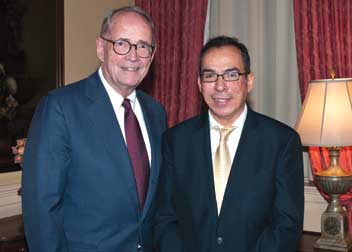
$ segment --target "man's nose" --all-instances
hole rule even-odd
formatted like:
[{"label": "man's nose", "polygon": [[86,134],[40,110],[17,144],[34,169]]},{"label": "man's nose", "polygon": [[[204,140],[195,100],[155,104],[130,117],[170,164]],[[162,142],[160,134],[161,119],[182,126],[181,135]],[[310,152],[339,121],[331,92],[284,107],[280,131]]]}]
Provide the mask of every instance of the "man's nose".
[{"label": "man's nose", "polygon": [[134,61],[138,59],[139,55],[138,57],[137,50],[137,45],[131,45],[131,48],[128,54],[128,57],[129,59]]},{"label": "man's nose", "polygon": [[218,77],[215,83],[215,89],[219,91],[221,91],[227,88],[227,85],[225,81],[222,77],[223,76],[218,76]]}]

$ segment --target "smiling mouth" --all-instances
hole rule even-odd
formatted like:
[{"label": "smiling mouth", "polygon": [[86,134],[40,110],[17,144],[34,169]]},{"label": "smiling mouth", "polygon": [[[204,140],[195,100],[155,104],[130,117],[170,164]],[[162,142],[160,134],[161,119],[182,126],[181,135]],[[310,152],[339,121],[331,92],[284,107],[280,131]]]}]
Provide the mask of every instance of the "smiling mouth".
[{"label": "smiling mouth", "polygon": [[216,102],[220,103],[224,103],[230,100],[230,98],[221,98],[213,97],[213,100]]},{"label": "smiling mouth", "polygon": [[134,72],[139,70],[141,68],[137,67],[121,67],[122,70],[127,71]]}]

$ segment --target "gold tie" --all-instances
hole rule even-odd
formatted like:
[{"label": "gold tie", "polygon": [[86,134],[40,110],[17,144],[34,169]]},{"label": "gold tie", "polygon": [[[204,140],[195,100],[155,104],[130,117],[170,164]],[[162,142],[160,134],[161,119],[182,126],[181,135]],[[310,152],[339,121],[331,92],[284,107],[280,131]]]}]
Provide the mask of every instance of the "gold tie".
[{"label": "gold tie", "polygon": [[231,161],[229,151],[227,145],[227,140],[230,133],[236,128],[222,128],[215,126],[212,128],[220,132],[220,141],[215,153],[214,164],[214,182],[216,197],[218,213],[219,215],[221,207],[226,186],[228,177],[231,167]]}]

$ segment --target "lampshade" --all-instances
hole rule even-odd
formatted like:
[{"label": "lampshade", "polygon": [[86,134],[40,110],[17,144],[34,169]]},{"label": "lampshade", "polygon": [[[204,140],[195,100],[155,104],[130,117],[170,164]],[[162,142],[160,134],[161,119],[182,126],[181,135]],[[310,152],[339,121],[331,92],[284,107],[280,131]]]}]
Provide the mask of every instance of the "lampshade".
[{"label": "lampshade", "polygon": [[343,79],[330,79],[310,81],[307,94],[304,101],[302,109],[295,127],[301,138],[302,144],[306,146],[322,146],[329,147],[348,146],[352,145],[352,78],[345,78]]}]

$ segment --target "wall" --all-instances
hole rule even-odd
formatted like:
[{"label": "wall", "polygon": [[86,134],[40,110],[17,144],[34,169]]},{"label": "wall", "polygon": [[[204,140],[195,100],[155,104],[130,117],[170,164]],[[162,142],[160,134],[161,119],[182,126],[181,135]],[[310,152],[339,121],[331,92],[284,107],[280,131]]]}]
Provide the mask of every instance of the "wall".
[{"label": "wall", "polygon": [[[65,0],[64,4],[65,20],[64,19],[65,31],[65,83],[69,83],[83,78],[96,69],[98,65],[98,61],[96,56],[95,39],[98,34],[103,16],[107,13],[109,9],[117,8],[128,5],[134,5],[134,0]],[[21,203],[20,196],[17,195],[17,191],[20,187],[21,179],[21,172],[13,172],[0,174],[0,218],[21,213]],[[43,69],[38,65],[39,69]]]},{"label": "wall", "polygon": [[21,172],[10,172],[12,173],[8,173],[0,174],[0,218],[20,214],[21,212],[21,198],[17,194],[18,189],[20,188],[20,184]]},{"label": "wall", "polygon": [[101,23],[103,18],[110,9],[117,8],[128,5],[134,5],[134,0],[72,0],[65,0],[64,4],[65,18],[65,69],[65,83],[67,84],[82,79],[97,69],[99,63],[96,54],[96,49],[95,40],[99,33]]},{"label": "wall", "polygon": [[[15,78],[18,86],[18,91],[16,94],[16,99],[20,105],[17,115],[11,123],[13,130],[7,133],[11,140],[25,136],[34,109],[40,97],[46,93],[49,89],[55,88],[55,30],[51,28],[55,25],[55,1],[39,0],[33,0],[28,3],[24,1],[13,1],[12,5],[8,3],[3,4],[8,7],[5,17],[11,17],[11,24],[15,25],[12,35],[6,34],[12,45],[19,43],[19,47],[15,49],[1,47],[2,50],[0,54],[5,63],[6,70],[11,76]],[[20,187],[21,177],[21,171],[0,174],[0,217],[4,217],[21,213],[21,197],[17,195],[17,191]],[[42,10],[38,14],[38,10]]]}]

